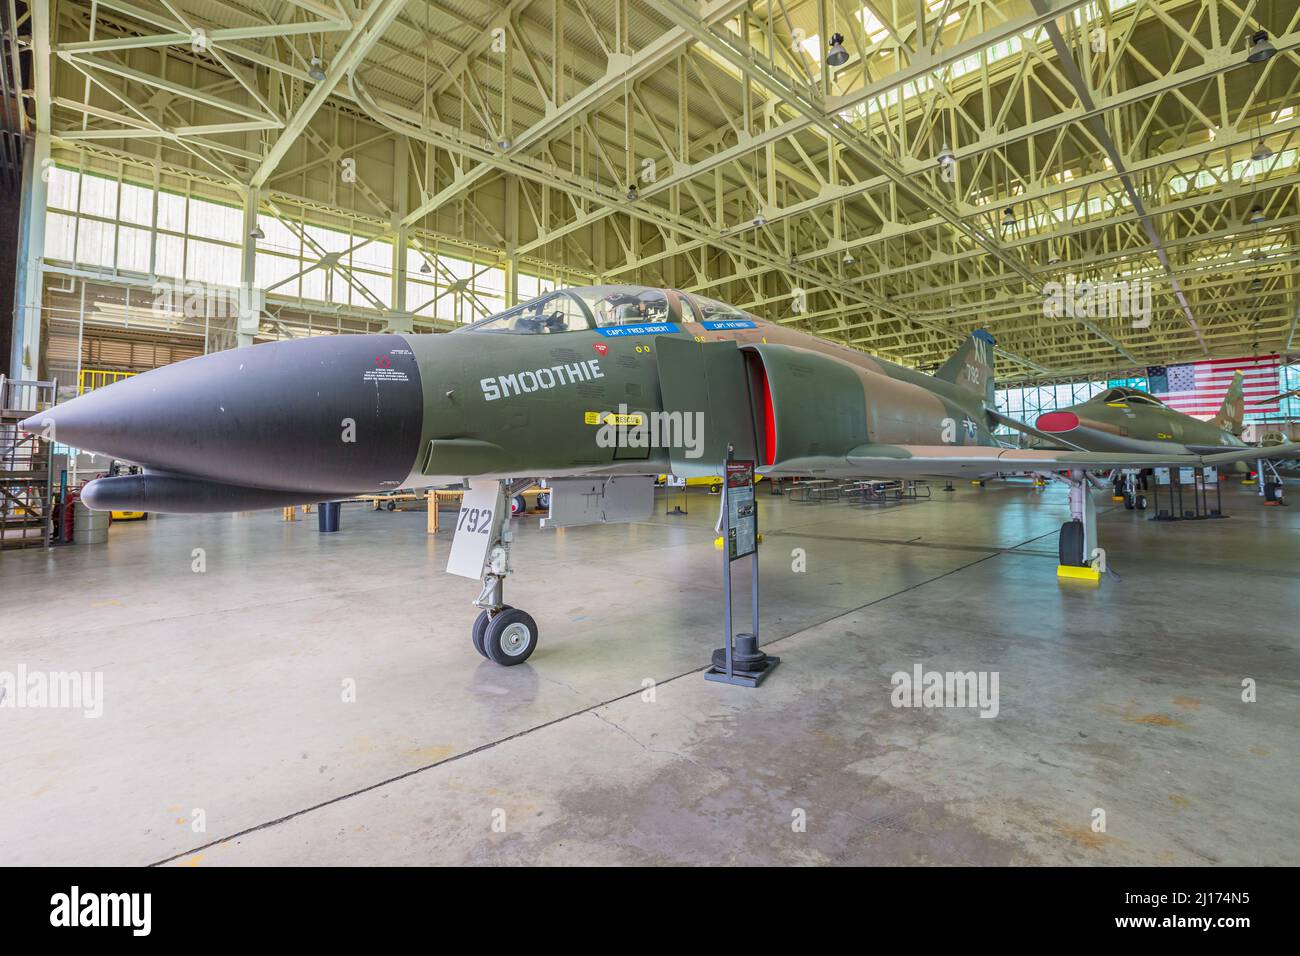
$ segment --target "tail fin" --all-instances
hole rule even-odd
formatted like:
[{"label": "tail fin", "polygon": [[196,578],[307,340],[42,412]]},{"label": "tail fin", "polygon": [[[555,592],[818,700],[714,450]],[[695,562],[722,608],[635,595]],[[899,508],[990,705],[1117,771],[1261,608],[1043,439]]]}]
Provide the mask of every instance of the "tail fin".
[{"label": "tail fin", "polygon": [[1235,435],[1239,435],[1243,429],[1244,397],[1244,377],[1241,371],[1237,370],[1228,389],[1223,402],[1217,415],[1212,419],[1211,424],[1226,430]]},{"label": "tail fin", "polygon": [[986,408],[994,408],[994,338],[987,330],[975,330],[950,358],[934,374],[935,378],[951,383],[982,398]]}]

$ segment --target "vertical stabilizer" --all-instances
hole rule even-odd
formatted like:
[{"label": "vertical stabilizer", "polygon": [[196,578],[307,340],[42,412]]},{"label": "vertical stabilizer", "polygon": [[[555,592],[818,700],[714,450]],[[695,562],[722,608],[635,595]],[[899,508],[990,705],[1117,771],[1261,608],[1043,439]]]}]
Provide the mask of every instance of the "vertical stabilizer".
[{"label": "vertical stabilizer", "polygon": [[1235,435],[1240,435],[1243,429],[1244,399],[1244,377],[1241,371],[1237,370],[1229,387],[1218,413],[1210,423]]},{"label": "vertical stabilizer", "polygon": [[973,332],[951,357],[934,373],[934,377],[954,384],[981,397],[986,408],[994,408],[994,338],[988,331],[980,329]]}]

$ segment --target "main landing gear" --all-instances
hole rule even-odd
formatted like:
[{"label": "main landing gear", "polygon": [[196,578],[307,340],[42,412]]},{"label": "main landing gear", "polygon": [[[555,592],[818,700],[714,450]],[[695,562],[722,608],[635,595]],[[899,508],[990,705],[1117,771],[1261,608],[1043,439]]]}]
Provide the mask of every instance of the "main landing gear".
[{"label": "main landing gear", "polygon": [[1286,504],[1284,497],[1285,484],[1273,461],[1266,459],[1260,459],[1257,463],[1257,469],[1260,485],[1260,493],[1264,499],[1264,504],[1275,506]]},{"label": "main landing gear", "polygon": [[497,500],[489,533],[492,539],[484,572],[482,592],[474,602],[481,610],[472,627],[471,637],[474,648],[481,655],[502,666],[513,666],[524,662],[536,648],[539,634],[535,620],[525,611],[506,605],[503,600],[504,580],[511,570],[509,553],[512,535],[508,505],[513,505],[522,490],[535,483],[532,479],[498,483]]},{"label": "main landing gear", "polygon": [[1074,470],[1062,477],[1070,486],[1069,495],[1070,519],[1061,526],[1058,542],[1058,576],[1098,581],[1104,568],[1104,553],[1096,545],[1097,534],[1095,505],[1089,493],[1092,480],[1085,470]]}]

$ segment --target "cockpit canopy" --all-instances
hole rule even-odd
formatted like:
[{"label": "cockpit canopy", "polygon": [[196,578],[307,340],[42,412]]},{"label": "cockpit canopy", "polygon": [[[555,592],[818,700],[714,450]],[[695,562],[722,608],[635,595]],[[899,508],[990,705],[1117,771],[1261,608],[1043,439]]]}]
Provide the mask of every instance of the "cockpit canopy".
[{"label": "cockpit canopy", "polygon": [[718,301],[673,290],[631,285],[600,285],[556,290],[465,327],[465,332],[502,332],[518,334],[532,334],[580,331],[624,325],[722,321],[753,318],[742,310]]},{"label": "cockpit canopy", "polygon": [[1118,403],[1148,405],[1156,407],[1166,407],[1164,403],[1147,393],[1135,388],[1120,386],[1110,388],[1097,396],[1092,400],[1112,404]]}]

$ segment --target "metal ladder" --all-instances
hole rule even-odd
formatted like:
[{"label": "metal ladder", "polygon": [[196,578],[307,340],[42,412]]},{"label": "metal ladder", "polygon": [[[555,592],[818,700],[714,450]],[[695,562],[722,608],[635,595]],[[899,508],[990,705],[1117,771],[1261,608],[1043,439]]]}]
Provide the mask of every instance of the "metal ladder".
[{"label": "metal ladder", "polygon": [[13,380],[0,373],[0,550],[42,546],[49,547],[52,541],[55,486],[52,471],[53,443],[38,434],[28,434],[18,430],[18,422],[53,406],[57,395],[57,380],[47,381]]}]

